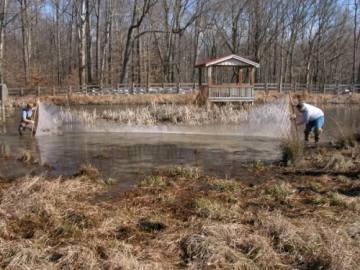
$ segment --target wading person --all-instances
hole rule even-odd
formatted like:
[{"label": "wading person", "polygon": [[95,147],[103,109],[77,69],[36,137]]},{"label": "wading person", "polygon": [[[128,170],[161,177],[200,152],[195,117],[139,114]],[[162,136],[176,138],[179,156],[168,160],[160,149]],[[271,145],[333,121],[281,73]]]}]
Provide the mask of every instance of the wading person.
[{"label": "wading person", "polygon": [[28,129],[33,132],[34,135],[35,131],[34,126],[36,121],[32,120],[34,107],[32,104],[29,103],[25,106],[27,107],[22,108],[21,113],[21,118],[18,130],[20,136],[22,136],[25,130]]},{"label": "wading person", "polygon": [[303,114],[303,120],[297,124],[300,125],[305,124],[305,128],[304,133],[305,137],[305,141],[308,142],[310,133],[313,131],[315,136],[315,143],[318,143],[321,132],[322,134],[322,130],[324,123],[324,114],[322,110],[312,105],[300,101],[296,106],[299,112]]}]

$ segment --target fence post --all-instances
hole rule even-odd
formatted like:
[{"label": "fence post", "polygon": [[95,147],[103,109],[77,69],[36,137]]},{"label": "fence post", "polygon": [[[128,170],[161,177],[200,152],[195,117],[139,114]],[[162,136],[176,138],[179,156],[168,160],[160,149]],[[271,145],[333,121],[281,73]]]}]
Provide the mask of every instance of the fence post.
[{"label": "fence post", "polygon": [[37,95],[39,98],[40,94],[40,86],[38,86],[37,91]]},{"label": "fence post", "polygon": [[179,95],[180,91],[180,82],[178,82],[177,85],[177,92]]},{"label": "fence post", "polygon": [[297,82],[294,82],[294,91],[296,94],[297,88]]},{"label": "fence post", "polygon": [[8,96],[8,90],[6,85],[4,84],[0,84],[0,92],[1,108],[2,120],[5,124],[6,120],[6,118],[5,103]]},{"label": "fence post", "polygon": [[24,96],[24,89],[22,88],[20,88],[20,96]]},{"label": "fence post", "polygon": [[147,76],[146,81],[146,93],[149,93],[149,76]]},{"label": "fence post", "polygon": [[134,94],[134,83],[132,80],[130,87],[130,93],[133,94]]},{"label": "fence post", "polygon": [[52,90],[52,95],[55,96],[56,96],[56,92],[55,85]]},{"label": "fence post", "polygon": [[68,91],[68,95],[71,96],[72,94],[72,86],[69,86]]},{"label": "fence post", "polygon": [[265,93],[266,93],[270,92],[268,90],[268,84],[269,83],[265,82]]}]

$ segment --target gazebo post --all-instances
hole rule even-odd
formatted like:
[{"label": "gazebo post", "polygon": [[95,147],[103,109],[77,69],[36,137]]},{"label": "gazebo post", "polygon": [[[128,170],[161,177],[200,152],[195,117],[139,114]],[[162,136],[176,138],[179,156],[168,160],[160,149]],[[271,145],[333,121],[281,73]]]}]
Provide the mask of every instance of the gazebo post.
[{"label": "gazebo post", "polygon": [[198,74],[199,82],[199,89],[202,85],[202,69],[203,68],[199,67],[199,76]]},{"label": "gazebo post", "polygon": [[239,86],[242,86],[243,78],[243,71],[240,66],[239,71],[239,75],[238,80],[239,84],[238,82]]},{"label": "gazebo post", "polygon": [[210,65],[207,70],[208,74],[208,86],[210,87],[212,84],[212,68]]},{"label": "gazebo post", "polygon": [[253,85],[255,85],[255,71],[253,67],[251,70],[251,85],[255,86]]}]

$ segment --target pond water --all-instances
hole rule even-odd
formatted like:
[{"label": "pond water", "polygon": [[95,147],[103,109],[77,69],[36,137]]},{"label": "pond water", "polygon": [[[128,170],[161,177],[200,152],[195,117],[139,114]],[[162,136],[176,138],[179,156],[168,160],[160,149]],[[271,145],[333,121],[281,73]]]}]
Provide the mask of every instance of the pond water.
[{"label": "pond water", "polygon": [[[37,155],[42,163],[50,165],[53,169],[50,174],[55,175],[73,175],[78,169],[81,164],[91,163],[101,171],[104,177],[116,179],[117,187],[122,189],[130,187],[146,174],[153,169],[176,165],[197,166],[207,173],[221,177],[237,177],[244,168],[239,165],[247,161],[257,161],[270,162],[278,160],[281,156],[280,149],[281,140],[277,138],[254,136],[237,136],[234,127],[184,127],[183,134],[180,128],[171,133],[137,130],[137,132],[130,132],[130,128],[121,132],[82,132],[78,130],[69,130],[61,135],[43,136],[32,138],[28,136],[19,137],[17,133],[18,116],[9,118],[4,131],[0,136],[0,152],[9,154],[15,153],[20,149],[29,149]],[[360,108],[356,106],[348,107],[334,107],[325,109],[327,119],[323,139],[327,141],[339,135],[339,127],[355,129],[359,127],[360,121]],[[25,173],[14,168],[10,173]]]}]

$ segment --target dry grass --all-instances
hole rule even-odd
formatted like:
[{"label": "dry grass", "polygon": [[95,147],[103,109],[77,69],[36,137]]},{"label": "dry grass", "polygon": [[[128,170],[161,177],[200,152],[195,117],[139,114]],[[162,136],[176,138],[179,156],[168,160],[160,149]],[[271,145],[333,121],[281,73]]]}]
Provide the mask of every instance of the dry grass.
[{"label": "dry grass", "polygon": [[38,163],[37,159],[34,156],[32,151],[25,149],[21,149],[19,152],[18,160],[25,163],[29,163],[33,164]]},{"label": "dry grass", "polygon": [[105,203],[100,204],[93,201],[95,197],[105,191],[104,187],[83,177],[70,180],[57,179],[48,181],[39,177],[22,179],[10,187],[2,197],[0,208],[7,217],[0,220],[0,267],[9,269],[99,269],[106,263],[109,269],[148,269],[156,267],[157,263],[145,260],[141,263],[134,257],[135,251],[134,247],[116,239],[114,227],[128,221],[129,216],[123,216],[126,211],[118,211]]},{"label": "dry grass", "polygon": [[[162,104],[192,104],[195,98],[195,94],[153,94],[131,95],[114,95],[94,96],[78,95],[74,94],[69,98],[66,96],[46,96],[40,98],[42,102],[48,102],[52,103],[56,105],[99,105],[127,105],[131,104],[136,105],[148,105],[153,103]],[[36,100],[36,96],[26,96],[24,97],[13,98],[8,101],[11,107],[17,107],[22,106],[27,103]]]},{"label": "dry grass", "polygon": [[281,145],[282,155],[282,161],[287,165],[298,165],[301,161],[303,158],[303,146],[298,137],[296,136],[289,136],[288,138],[283,141]]},{"label": "dry grass", "polygon": [[95,108],[92,112],[85,110],[75,111],[64,109],[60,116],[61,120],[67,123],[73,123],[81,122],[87,124],[92,124],[99,120],[103,120],[112,121],[124,125],[148,126],[165,125],[169,124],[174,125],[190,125],[194,126],[198,125],[221,124],[238,124],[242,123],[252,127],[267,124],[272,121],[280,125],[280,129],[286,133],[288,128],[286,121],[288,121],[286,109],[287,109],[286,102],[277,103],[252,107],[250,111],[247,108],[236,106],[232,104],[227,104],[224,106],[214,106],[210,109],[193,105],[172,105],[166,104],[160,105],[156,103],[149,105],[107,110],[98,113]]},{"label": "dry grass", "polygon": [[246,111],[239,109],[235,109],[233,106],[229,105],[221,107],[215,107],[208,111],[205,107],[200,107],[193,105],[160,105],[153,103],[152,105],[146,106],[130,108],[123,110],[108,110],[96,115],[97,119],[103,119],[118,122],[116,123],[131,125],[147,125],[170,124],[177,124],[198,125],[219,123],[226,124],[237,124],[248,120],[248,114]]},{"label": "dry grass", "polygon": [[100,179],[101,174],[100,173],[98,169],[92,165],[88,163],[89,164],[84,164],[80,166],[79,170],[75,175],[75,177],[82,176],[83,176],[91,180],[96,180]]}]

